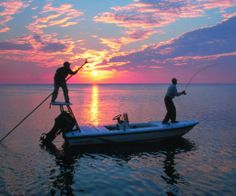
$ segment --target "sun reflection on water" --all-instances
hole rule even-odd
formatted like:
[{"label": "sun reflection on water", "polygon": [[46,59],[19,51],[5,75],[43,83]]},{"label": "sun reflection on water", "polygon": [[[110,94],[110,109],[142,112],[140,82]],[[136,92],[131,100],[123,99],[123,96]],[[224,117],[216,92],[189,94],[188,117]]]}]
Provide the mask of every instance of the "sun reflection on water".
[{"label": "sun reflection on water", "polygon": [[99,90],[97,85],[93,85],[92,87],[91,100],[90,111],[92,124],[94,125],[98,125],[100,123],[99,118]]}]

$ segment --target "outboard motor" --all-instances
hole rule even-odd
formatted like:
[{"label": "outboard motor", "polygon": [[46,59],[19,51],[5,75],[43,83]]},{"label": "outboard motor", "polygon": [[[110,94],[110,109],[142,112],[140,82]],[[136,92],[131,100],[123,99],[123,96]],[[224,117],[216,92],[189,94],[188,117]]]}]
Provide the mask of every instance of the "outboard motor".
[{"label": "outboard motor", "polygon": [[62,132],[65,133],[63,132],[71,131],[76,124],[76,121],[73,116],[69,113],[65,111],[62,111],[59,116],[56,117],[54,125],[51,130],[47,133],[43,133],[41,137],[40,136],[40,141],[44,144],[48,144],[52,143],[52,142],[56,137],[58,135]]}]

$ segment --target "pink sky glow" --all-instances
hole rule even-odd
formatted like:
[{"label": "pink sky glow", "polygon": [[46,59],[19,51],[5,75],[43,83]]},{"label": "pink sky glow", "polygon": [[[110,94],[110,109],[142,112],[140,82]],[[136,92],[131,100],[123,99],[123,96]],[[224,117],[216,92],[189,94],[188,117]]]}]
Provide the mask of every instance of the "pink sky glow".
[{"label": "pink sky glow", "polygon": [[179,0],[175,1],[129,0],[120,2],[116,1],[103,1],[98,4],[96,0],[69,2],[44,1],[40,2],[32,0],[2,0],[0,4],[0,84],[9,83],[52,83],[55,70],[62,65],[65,60],[72,63],[71,67],[75,69],[83,63],[84,59],[88,59],[89,63],[75,76],[71,79],[69,83],[168,83],[172,77],[177,77],[181,83],[187,83],[194,73],[199,72],[192,82],[199,83],[236,83],[236,36],[236,1],[232,0],[193,0],[189,1]]}]

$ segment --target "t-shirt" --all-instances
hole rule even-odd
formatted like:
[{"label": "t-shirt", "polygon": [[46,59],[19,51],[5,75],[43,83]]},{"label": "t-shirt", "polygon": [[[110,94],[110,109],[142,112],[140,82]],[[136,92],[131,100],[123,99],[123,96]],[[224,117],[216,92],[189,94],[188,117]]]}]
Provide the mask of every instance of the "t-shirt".
[{"label": "t-shirt", "polygon": [[168,88],[166,93],[166,97],[169,97],[173,99],[175,96],[180,96],[181,94],[182,93],[178,92],[175,84],[171,84]]},{"label": "t-shirt", "polygon": [[68,67],[61,67],[57,69],[56,72],[54,76],[54,81],[57,82],[65,82],[65,80],[68,75],[68,74],[72,74],[76,73],[74,72]]}]

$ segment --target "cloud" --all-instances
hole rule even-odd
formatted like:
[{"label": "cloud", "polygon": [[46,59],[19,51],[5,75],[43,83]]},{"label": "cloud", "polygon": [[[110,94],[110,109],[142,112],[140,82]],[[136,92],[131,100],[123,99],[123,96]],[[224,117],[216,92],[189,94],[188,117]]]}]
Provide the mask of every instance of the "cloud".
[{"label": "cloud", "polygon": [[149,38],[152,35],[158,32],[160,33],[162,31],[158,31],[147,29],[138,29],[134,28],[136,29],[130,29],[124,32],[125,35],[119,38],[113,39],[115,38],[100,38],[100,42],[105,45],[109,47],[111,49],[115,51],[119,51],[122,47],[131,43],[132,43],[145,40]]},{"label": "cloud", "polygon": [[173,22],[178,18],[193,17],[201,16],[203,14],[203,10],[195,3],[191,1],[138,1],[140,2],[133,3],[126,6],[120,7],[122,6],[113,7],[114,12],[106,12],[94,17],[95,22],[113,23],[119,26],[128,28],[133,27],[153,28],[160,27],[164,26]]},{"label": "cloud", "polygon": [[66,27],[78,24],[80,20],[79,21],[80,17],[84,14],[81,11],[74,9],[72,5],[70,4],[63,4],[58,7],[53,7],[52,3],[48,3],[48,4],[44,6],[42,12],[39,14],[43,15],[41,17],[37,16],[36,15],[35,20],[33,23],[29,24],[27,28],[32,32],[38,34],[43,34],[44,32],[43,30],[47,28],[55,26],[62,27]]},{"label": "cloud", "polygon": [[107,46],[111,49],[116,51],[120,49],[122,46],[123,45],[122,40],[118,39],[112,39],[100,38],[100,42],[105,45]]},{"label": "cloud", "polygon": [[0,42],[0,49],[1,51],[8,50],[20,50],[24,51],[27,50],[31,50],[31,52],[35,51],[35,52],[39,51],[46,52],[69,52],[71,51],[73,47],[73,43],[67,39],[62,40],[58,40],[52,35],[41,35],[43,36],[37,35],[32,35],[34,36],[28,35],[30,36],[26,36],[18,37],[18,38],[2,42]]},{"label": "cloud", "polygon": [[31,2],[31,0],[27,0],[23,1],[19,0],[10,0],[6,1],[0,2],[0,8],[4,9],[0,11],[0,33],[2,33],[6,32],[10,30],[10,28],[6,26],[7,23],[12,20],[14,15],[22,11],[22,9],[23,9],[29,6]]},{"label": "cloud", "polygon": [[2,61],[8,61],[23,63],[29,63],[36,64],[42,67],[50,67],[57,66],[66,60],[71,60],[72,58],[74,62],[78,62],[76,56],[74,52],[75,45],[79,45],[79,41],[73,41],[69,38],[60,40],[56,39],[56,34],[54,35],[35,35],[23,36],[13,39],[2,42],[0,42],[0,57]]},{"label": "cloud", "polygon": [[100,42],[104,44],[115,50],[119,50],[122,46],[138,41],[146,40],[151,36],[155,34],[161,32],[153,29],[155,28],[159,28],[167,25],[174,22],[179,18],[190,17],[196,17],[202,15],[203,11],[196,6],[192,3],[188,1],[169,2],[165,1],[138,1],[140,2],[133,3],[123,7],[119,6],[112,8],[113,12],[104,12],[99,15],[94,17],[94,22],[99,22],[111,24],[115,24],[120,27],[128,29],[123,32],[124,35],[118,39],[110,39],[102,38]]},{"label": "cloud", "polygon": [[[127,67],[137,67],[144,65],[148,67],[155,66],[161,67],[170,66],[188,66],[206,65],[213,62],[217,64],[219,59],[232,59],[236,54],[236,36],[236,16],[228,20],[221,23],[215,26],[206,28],[199,29],[185,34],[177,38],[161,44],[153,44],[148,46],[141,50],[127,54],[114,57],[109,60],[112,62],[122,62],[126,61],[129,62],[125,67],[127,70]],[[228,64],[235,64],[234,62],[228,61]]]},{"label": "cloud", "polygon": [[11,29],[8,27],[4,27],[0,29],[0,33],[4,33],[9,31]]},{"label": "cloud", "polygon": [[227,20],[230,18],[234,17],[235,15],[236,17],[236,13],[226,13],[224,14],[223,15],[224,19]]},{"label": "cloud", "polygon": [[21,43],[23,44],[18,43],[8,42],[0,42],[0,50],[31,50],[33,49],[31,45],[26,43]]},{"label": "cloud", "polygon": [[89,63],[89,70],[94,68],[98,69],[101,67],[98,67],[104,63],[102,62],[107,62],[109,58],[109,51],[105,50],[98,51],[96,50],[86,50],[85,52],[81,53],[81,56],[84,56],[82,57],[88,59]]},{"label": "cloud", "polygon": [[223,0],[225,1],[219,0],[210,0],[204,1],[198,0],[198,1],[204,9],[211,9],[218,8],[223,11],[224,10],[231,7],[235,6],[236,4],[235,0]]},{"label": "cloud", "polygon": [[43,48],[41,50],[45,52],[50,52],[59,51],[63,51],[67,48],[64,44],[58,43],[48,43],[46,44],[45,44]]},{"label": "cloud", "polygon": [[30,42],[34,48],[34,49],[38,51],[51,52],[63,52],[66,54],[71,53],[71,52],[73,49],[75,44],[79,42],[75,41],[73,41],[73,40],[69,38],[59,39],[57,38],[57,34],[48,34],[36,35],[36,34],[32,36],[28,36],[28,42]]},{"label": "cloud", "polygon": [[[110,24],[114,24],[120,27],[128,29],[122,39],[116,40],[107,40],[102,39],[102,43],[116,42],[119,44],[111,44],[111,48],[119,48],[121,44],[127,44],[132,43],[131,38],[132,38],[129,32],[135,31],[141,28],[146,32],[146,36],[142,38],[142,40],[147,39],[152,35],[158,32],[153,30],[155,28],[161,28],[175,22],[179,19],[184,18],[192,18],[199,17],[204,15],[206,10],[208,10],[216,8],[221,10],[221,12],[230,7],[236,6],[236,0],[228,0],[224,1],[220,0],[210,0],[204,1],[200,0],[190,1],[181,0],[169,1],[162,0],[158,1],[154,0],[137,0],[132,3],[125,6],[120,6],[112,7],[112,12],[107,12],[101,13],[93,18],[95,22],[100,22]],[[127,38],[127,42],[121,40]],[[147,34],[148,30],[151,33]],[[132,35],[138,35],[137,33]],[[133,40],[136,38],[133,36]]]}]

